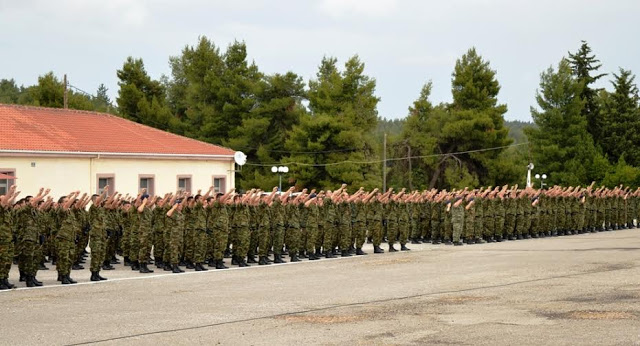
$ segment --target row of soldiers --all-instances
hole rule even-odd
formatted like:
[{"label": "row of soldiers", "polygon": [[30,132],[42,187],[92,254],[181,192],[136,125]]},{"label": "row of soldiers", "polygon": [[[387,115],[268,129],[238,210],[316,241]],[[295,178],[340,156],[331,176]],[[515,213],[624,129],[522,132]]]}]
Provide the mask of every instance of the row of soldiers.
[{"label": "row of soldiers", "polygon": [[183,192],[150,197],[144,190],[136,197],[115,193],[107,197],[108,186],[101,195],[88,196],[77,191],[54,201],[43,188],[36,196],[16,200],[19,193],[13,185],[7,195],[0,196],[0,289],[15,288],[7,279],[12,261],[17,261],[21,279],[29,287],[43,285],[36,277],[37,271],[47,269],[45,262],[55,262],[61,284],[75,284],[70,275],[72,269],[83,269],[87,246],[91,249],[90,268],[92,281],[107,280],[100,275],[101,270],[112,270],[119,261],[116,254],[123,256],[124,264],[141,273],[152,273],[149,264],[174,273],[184,272],[181,267],[202,271],[210,267],[226,269],[224,257],[231,257],[233,265],[284,263],[283,255],[287,254],[292,262],[340,256],[366,255],[362,248],[366,241],[373,243],[374,253],[383,253],[382,242],[386,241],[390,252],[397,251],[393,244],[400,243],[400,250],[407,251],[407,242],[458,245],[565,235],[634,227],[634,221],[640,213],[640,189],[635,191],[620,187],[594,189],[593,185],[586,188],[556,186],[547,190],[521,189],[517,186],[447,191],[443,190],[385,192],[360,190],[348,195],[345,184],[336,191],[302,191],[294,195],[293,188],[280,194],[275,187],[269,194],[255,189],[241,195],[232,190],[225,194],[213,194],[213,186],[204,194],[191,195]]}]

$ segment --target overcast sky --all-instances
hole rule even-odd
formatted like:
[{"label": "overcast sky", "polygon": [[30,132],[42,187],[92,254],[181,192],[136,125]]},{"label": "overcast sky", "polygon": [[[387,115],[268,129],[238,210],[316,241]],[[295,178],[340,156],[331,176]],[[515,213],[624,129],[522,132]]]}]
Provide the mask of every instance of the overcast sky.
[{"label": "overcast sky", "polygon": [[417,97],[423,84],[431,79],[434,85],[432,99],[434,103],[451,100],[450,82],[455,60],[473,46],[490,62],[502,87],[498,99],[508,105],[507,119],[529,120],[540,73],[580,46],[580,40],[587,40],[603,64],[602,72],[615,72],[620,66],[640,74],[640,26],[637,21],[640,13],[640,0],[541,0],[529,1],[507,0],[319,0],[315,1],[283,0],[223,0],[139,0],[0,0],[0,78],[14,78],[18,84],[30,85],[36,83],[38,76],[50,71],[61,77],[67,72],[71,84],[93,94],[101,82],[110,89],[110,95],[115,98],[118,89],[116,71],[129,55],[143,58],[147,71],[154,79],[169,73],[168,58],[179,54],[183,46],[195,44],[199,35],[205,35],[223,49],[234,40],[246,41],[249,57],[266,73],[293,71],[308,79],[313,78],[323,56],[336,56],[340,63],[357,53],[366,65],[365,73],[377,80],[376,94],[380,97],[379,114],[387,118],[406,117],[408,107]]}]

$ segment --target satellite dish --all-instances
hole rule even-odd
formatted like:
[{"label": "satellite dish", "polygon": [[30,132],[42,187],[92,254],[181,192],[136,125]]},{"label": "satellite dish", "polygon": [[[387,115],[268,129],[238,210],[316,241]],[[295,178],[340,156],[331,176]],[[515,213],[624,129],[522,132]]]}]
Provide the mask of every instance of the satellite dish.
[{"label": "satellite dish", "polygon": [[240,166],[244,165],[246,163],[247,155],[240,151],[238,151],[234,153],[234,162]]},{"label": "satellite dish", "polygon": [[534,168],[534,164],[533,163],[529,163],[528,168],[529,170],[533,170]]}]

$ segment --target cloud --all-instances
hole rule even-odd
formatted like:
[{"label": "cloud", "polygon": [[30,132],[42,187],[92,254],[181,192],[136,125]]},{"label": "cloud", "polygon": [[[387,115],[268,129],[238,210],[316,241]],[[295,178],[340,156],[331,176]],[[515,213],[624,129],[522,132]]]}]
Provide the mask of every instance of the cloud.
[{"label": "cloud", "polygon": [[394,13],[398,4],[398,0],[322,0],[319,5],[320,11],[332,17],[339,19],[350,17],[364,16],[370,18],[378,18],[387,17]]}]

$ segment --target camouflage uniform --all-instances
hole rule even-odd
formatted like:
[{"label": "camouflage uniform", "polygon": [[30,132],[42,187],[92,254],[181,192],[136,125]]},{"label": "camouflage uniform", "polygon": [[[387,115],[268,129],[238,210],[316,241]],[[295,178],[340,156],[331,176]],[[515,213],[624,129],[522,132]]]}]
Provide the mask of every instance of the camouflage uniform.
[{"label": "camouflage uniform", "polygon": [[19,268],[25,275],[36,276],[39,266],[38,248],[39,246],[39,231],[37,223],[38,212],[36,208],[28,204],[19,209],[17,212],[17,221],[16,226],[18,227],[17,238],[18,242]]},{"label": "camouflage uniform", "polygon": [[151,250],[153,233],[152,228],[152,223],[153,211],[146,206],[141,213],[139,213],[140,220],[138,236],[139,236],[138,247],[138,261],[141,263],[146,263],[148,259],[149,254]]},{"label": "camouflage uniform", "polygon": [[105,213],[105,208],[92,205],[89,210],[90,222],[91,223],[90,230],[90,245],[91,253],[90,272],[99,272],[105,259],[106,247]]},{"label": "camouflage uniform", "polygon": [[0,206],[0,280],[7,279],[10,271],[14,253],[13,232],[13,211],[10,207]]},{"label": "camouflage uniform", "polygon": [[354,205],[353,211],[356,213],[351,215],[355,217],[355,222],[353,225],[353,229],[355,245],[356,249],[361,249],[364,244],[366,235],[367,210],[369,206],[361,201],[357,201]]},{"label": "camouflage uniform", "polygon": [[464,203],[462,203],[458,206],[452,205],[451,209],[451,213],[453,233],[453,239],[454,243],[460,243],[464,228],[465,216]]},{"label": "camouflage uniform", "polygon": [[282,204],[279,198],[276,197],[270,209],[271,215],[271,230],[273,245],[273,253],[279,256],[283,253],[282,252],[284,244],[285,226],[285,218],[284,211],[285,207]]},{"label": "camouflage uniform", "polygon": [[169,242],[169,256],[164,255],[165,260],[168,260],[171,265],[175,267],[179,264],[183,244],[184,228],[184,214],[178,210],[174,210],[174,211],[171,217],[167,217],[166,224],[168,228],[170,233]]},{"label": "camouflage uniform", "polygon": [[194,231],[194,241],[195,245],[193,258],[193,262],[197,264],[200,263],[200,264],[204,263],[206,258],[207,248],[209,244],[209,236],[207,233],[207,218],[206,211],[202,203],[198,201],[193,208],[192,213],[194,223],[193,227]]},{"label": "camouflage uniform", "polygon": [[65,276],[70,274],[71,268],[74,260],[75,252],[75,245],[77,236],[76,231],[78,225],[76,217],[76,213],[72,210],[61,210],[61,218],[62,216],[61,226],[56,237],[57,260],[56,267],[59,275]]},{"label": "camouflage uniform", "polygon": [[382,203],[375,199],[373,202],[369,204],[367,218],[367,228],[371,235],[373,245],[379,247],[382,241],[382,219],[383,207]]},{"label": "camouflage uniform", "polygon": [[210,223],[209,226],[212,230],[213,240],[213,248],[212,252],[214,260],[222,261],[224,257],[224,253],[228,240],[230,231],[229,228],[229,216],[227,208],[222,204],[215,200],[211,209]]}]

